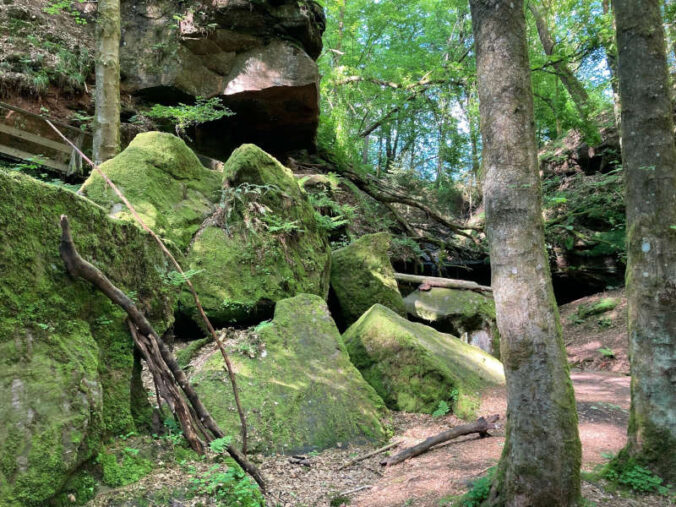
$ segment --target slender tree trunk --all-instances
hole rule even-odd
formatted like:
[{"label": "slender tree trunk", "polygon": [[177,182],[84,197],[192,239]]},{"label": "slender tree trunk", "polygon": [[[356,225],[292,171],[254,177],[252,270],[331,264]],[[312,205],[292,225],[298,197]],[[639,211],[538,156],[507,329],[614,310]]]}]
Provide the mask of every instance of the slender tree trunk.
[{"label": "slender tree trunk", "polygon": [[580,498],[580,470],[581,450],[577,427],[577,414],[545,246],[532,93],[526,39],[526,27],[522,0],[470,0],[477,60],[477,75],[483,143],[484,194],[493,286],[507,384],[508,406],[505,444],[489,500],[490,505],[527,506],[575,506]]},{"label": "slender tree trunk", "polygon": [[[608,41],[605,41],[604,46],[608,68],[610,73],[611,82],[611,86],[613,94],[613,106],[615,121],[615,125],[619,132],[621,125],[621,110],[618,80],[617,57],[617,51],[613,44]],[[607,15],[611,12],[610,0],[603,0],[602,5],[603,12]],[[613,27],[615,30],[615,24],[613,21]]]},{"label": "slender tree trunk", "polygon": [[362,163],[363,165],[367,165],[369,160],[369,154],[370,136],[365,136],[363,140],[362,157]]},{"label": "slender tree trunk", "polygon": [[617,30],[619,88],[622,107],[622,156],[626,176],[627,244],[628,260],[626,277],[628,308],[629,351],[632,376],[631,408],[626,453],[653,467],[662,477],[673,482],[676,478],[676,150],[674,142],[672,108],[663,28],[659,0],[613,0]]},{"label": "slender tree trunk", "polygon": [[[555,70],[561,81],[570,95],[578,111],[585,120],[589,117],[589,96],[584,86],[570,69],[565,61],[558,61],[553,64]],[[545,52],[546,56],[557,58],[554,54],[555,42],[550,32],[546,21],[543,15],[538,9],[533,0],[528,2],[529,9],[535,19],[539,37]]]},{"label": "slender tree trunk", "polygon": [[121,31],[120,10],[120,0],[99,0],[96,33],[97,55],[95,72],[96,78],[95,107],[95,127],[93,143],[93,152],[94,162],[99,164],[113,157],[119,152],[120,144],[120,80],[119,51]]}]

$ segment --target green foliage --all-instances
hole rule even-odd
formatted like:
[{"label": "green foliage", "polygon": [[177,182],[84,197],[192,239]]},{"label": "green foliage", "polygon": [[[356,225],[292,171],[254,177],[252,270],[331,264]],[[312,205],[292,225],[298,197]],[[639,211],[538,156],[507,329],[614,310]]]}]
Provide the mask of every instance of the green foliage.
[{"label": "green foliage", "polygon": [[657,493],[661,495],[668,495],[670,491],[664,483],[663,479],[656,475],[646,468],[637,463],[633,458],[616,458],[609,463],[601,472],[601,476],[609,481],[627,489],[640,493]]},{"label": "green foliage", "polygon": [[166,119],[171,121],[175,126],[177,135],[184,136],[188,128],[193,126],[231,116],[235,114],[221,103],[220,99],[216,97],[208,99],[198,96],[194,105],[188,105],[180,103],[176,106],[165,106],[160,104],[156,104],[149,110],[142,114],[150,119]]},{"label": "green foliage", "polygon": [[203,269],[190,269],[181,273],[175,270],[167,273],[165,279],[165,283],[177,287],[182,286],[186,281],[203,272]]},{"label": "green foliage", "polygon": [[328,232],[340,229],[350,224],[355,217],[356,208],[347,204],[341,204],[330,198],[326,192],[323,191],[318,193],[312,193],[308,194],[309,200],[315,210],[315,218],[320,228]]},{"label": "green foliage", "polygon": [[[44,9],[44,12],[51,15],[56,15],[65,12],[72,16],[77,24],[82,25],[86,25],[87,23],[86,19],[84,19],[79,11],[73,7],[74,0],[51,0]],[[78,3],[86,3],[88,0],[77,0]]]},{"label": "green foliage", "polygon": [[226,452],[228,447],[229,447],[233,440],[232,436],[224,436],[226,437],[219,438],[212,441],[209,445],[211,451],[220,454]]},{"label": "green foliage", "polygon": [[339,495],[332,498],[331,497],[330,504],[329,502],[330,507],[340,507],[344,505],[350,505],[351,501],[350,497],[342,495]]},{"label": "green foliage", "polygon": [[494,476],[496,471],[496,467],[493,467],[488,470],[486,475],[476,480],[471,483],[471,489],[460,498],[458,505],[462,507],[480,507],[484,501],[488,499]]},{"label": "green foliage", "polygon": [[214,465],[206,472],[199,475],[191,480],[190,490],[193,496],[201,495],[206,496],[218,506],[227,507],[263,507],[265,503],[258,487],[239,467],[229,466],[224,471],[220,465]]},{"label": "green foliage", "polygon": [[434,417],[441,417],[446,415],[450,412],[451,408],[446,401],[442,400],[440,400],[437,408],[431,415]]},{"label": "green foliage", "polygon": [[604,357],[609,358],[613,358],[616,356],[615,355],[612,349],[606,347],[598,348],[598,352]]}]

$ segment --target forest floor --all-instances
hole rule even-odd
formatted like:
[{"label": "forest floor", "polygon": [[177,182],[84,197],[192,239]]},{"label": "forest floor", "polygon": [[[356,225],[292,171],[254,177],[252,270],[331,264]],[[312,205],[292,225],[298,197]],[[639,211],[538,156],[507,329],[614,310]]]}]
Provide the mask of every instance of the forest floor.
[{"label": "forest floor", "polygon": [[[427,507],[450,505],[452,498],[464,493],[472,483],[498,462],[504,443],[504,423],[506,411],[506,394],[504,386],[484,393],[478,414],[483,416],[499,414],[501,426],[485,439],[470,435],[440,445],[426,453],[397,465],[384,468],[379,464],[384,455],[377,455],[342,470],[338,469],[353,458],[373,451],[376,446],[341,447],[306,456],[309,467],[290,463],[288,456],[254,456],[269,484],[268,505],[276,507],[319,506],[400,507],[408,506]],[[587,297],[561,307],[562,322],[578,407],[580,435],[583,449],[583,471],[590,472],[607,461],[625,445],[630,401],[630,378],[628,374],[626,327],[626,300],[621,290]],[[385,423],[393,435],[390,441],[400,443],[390,454],[465,422],[451,415],[441,417],[392,412]],[[592,474],[584,474],[583,494],[589,505],[626,507],[673,505],[673,500],[657,495],[632,495],[607,491],[602,481],[590,478]],[[137,505],[120,501],[134,490],[147,499],[152,490],[180,487],[187,479],[185,472],[165,467],[132,486],[98,496],[93,505]],[[611,297],[617,304],[612,310],[582,318],[583,310]],[[169,504],[176,506],[211,505],[206,498],[173,501]],[[208,467],[205,463],[194,463],[198,469]],[[600,349],[613,350],[603,354]]]}]

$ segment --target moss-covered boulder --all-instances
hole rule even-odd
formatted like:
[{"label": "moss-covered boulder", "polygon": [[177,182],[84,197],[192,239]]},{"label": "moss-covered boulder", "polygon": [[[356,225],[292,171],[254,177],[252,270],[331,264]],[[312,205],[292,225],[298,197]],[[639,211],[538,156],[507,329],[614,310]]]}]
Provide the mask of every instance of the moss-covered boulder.
[{"label": "moss-covered boulder", "polygon": [[97,451],[101,439],[135,430],[149,408],[140,380],[140,370],[133,354],[133,344],[124,320],[124,314],[88,283],[68,277],[58,251],[60,233],[59,218],[62,213],[69,216],[75,242],[81,254],[99,267],[123,290],[132,292],[160,332],[171,323],[174,297],[163,280],[168,267],[161,251],[149,237],[134,225],[111,220],[103,209],[71,192],[47,185],[25,176],[0,171],[0,227],[3,239],[0,246],[0,422],[0,505],[44,505],[62,486],[74,470]]},{"label": "moss-covered boulder", "polygon": [[406,310],[394,276],[394,270],[390,262],[388,254],[391,238],[388,233],[383,232],[363,236],[349,245],[333,252],[332,257],[331,280],[331,288],[335,294],[338,305],[338,320],[340,324],[346,327],[358,320],[360,316],[375,304],[382,304],[402,316],[406,315]]},{"label": "moss-covered boulder", "polygon": [[[325,302],[318,296],[302,294],[277,303],[273,320],[257,327],[245,341],[230,345],[243,405],[246,411],[252,449],[267,453],[274,452],[297,453],[324,449],[339,444],[375,442],[383,440],[384,432],[379,420],[379,413],[384,407],[383,402],[351,363],[336,326],[329,313]],[[220,353],[213,348],[211,352],[193,362],[192,381],[205,404],[222,427],[235,436],[239,435],[239,421]]]},{"label": "moss-covered boulder", "polygon": [[482,294],[472,291],[441,288],[433,288],[427,291],[416,290],[403,299],[409,315],[416,319],[420,320],[441,332],[448,333],[459,337],[464,341],[494,355],[499,358],[499,334],[496,322],[495,305],[493,299]]},{"label": "moss-covered boulder", "polygon": [[[221,206],[204,224],[191,245],[187,258],[189,269],[196,273],[193,282],[208,316],[217,324],[257,322],[271,316],[276,301],[302,293],[316,294],[325,299],[328,295],[330,260],[330,251],[325,232],[319,228],[311,205],[299,187],[290,170],[256,146],[248,144],[237,148],[224,166],[224,186]],[[191,296],[186,292],[180,301],[183,311],[192,315],[196,313]]]},{"label": "moss-covered boulder", "polygon": [[[138,135],[121,154],[102,164],[100,168],[122,191],[149,227],[181,249],[186,247],[204,220],[211,212],[220,195],[221,174],[204,168],[196,156],[181,139],[170,134],[158,132],[146,132]],[[130,213],[117,196],[106,184],[103,178],[93,171],[80,190],[84,195],[102,206],[115,218],[131,218]]]},{"label": "moss-covered boulder", "polygon": [[442,401],[449,404],[457,415],[464,418],[472,417],[477,407],[481,391],[488,386],[504,384],[504,376],[502,364],[492,356],[447,334],[443,334],[425,325],[408,321],[383,305],[375,305],[344,333],[343,338],[353,363],[391,409],[413,412],[432,413]]}]

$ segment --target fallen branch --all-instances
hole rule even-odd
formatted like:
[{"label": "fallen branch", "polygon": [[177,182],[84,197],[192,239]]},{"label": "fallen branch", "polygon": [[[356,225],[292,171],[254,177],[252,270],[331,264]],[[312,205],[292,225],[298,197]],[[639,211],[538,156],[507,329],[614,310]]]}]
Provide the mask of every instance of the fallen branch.
[{"label": "fallen branch", "polygon": [[348,495],[356,493],[366,489],[369,489],[373,487],[372,485],[364,485],[353,489],[345,491],[339,493],[340,496],[348,496]]},{"label": "fallen branch", "polygon": [[176,270],[183,278],[193,297],[196,306],[213,340],[217,345],[224,360],[233,392],[235,403],[241,423],[242,453],[247,454],[247,429],[246,418],[240,401],[238,388],[232,364],[223,344],[207,316],[191,281],[185,274],[180,265],[161,239],[152,229],[148,227],[132,205],[118,188],[99,167],[90,159],[51,122],[45,118],[46,123],[86,161],[90,164],[93,170],[99,174],[125,205],[142,228],[151,235],[166,256],[170,259]]},{"label": "fallen branch", "polygon": [[466,290],[471,290],[481,292],[492,292],[492,288],[488,286],[484,286],[472,281],[432,277],[399,273],[395,273],[394,277],[397,281],[421,284],[420,285],[419,290],[426,291],[433,287]]},{"label": "fallen branch", "polygon": [[429,438],[417,445],[406,449],[395,455],[385,459],[379,463],[383,466],[392,466],[411,458],[415,457],[426,452],[436,445],[461,436],[474,433],[479,433],[481,437],[489,436],[487,431],[497,427],[496,423],[499,419],[499,415],[494,415],[487,418],[480,417],[476,422],[455,427]]},{"label": "fallen branch", "polygon": [[[62,232],[59,250],[68,272],[74,278],[80,277],[88,281],[127,313],[130,323],[133,327],[132,335],[142,354],[150,359],[149,364],[162,394],[171,400],[170,405],[176,412],[186,437],[195,450],[199,452],[202,446],[193,427],[189,411],[178,401],[183,399],[175,388],[175,384],[179,385],[189,401],[197,417],[196,426],[203,424],[212,436],[205,435],[209,441],[224,437],[224,433],[204,406],[171,352],[159,336],[145,316],[128,296],[118,288],[97,268],[80,256],[73,241],[67,216],[62,214],[60,221]],[[243,453],[231,444],[227,447],[227,451],[238,464],[254,478],[264,492],[266,491],[265,481],[256,467],[248,461]],[[174,378],[161,373],[168,369]]]},{"label": "fallen branch", "polygon": [[398,446],[401,442],[397,441],[384,446],[369,453],[353,459],[338,468],[337,470],[342,470],[371,457],[386,451],[394,447]]}]

